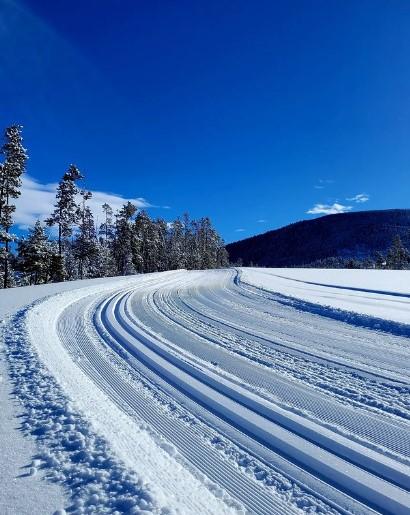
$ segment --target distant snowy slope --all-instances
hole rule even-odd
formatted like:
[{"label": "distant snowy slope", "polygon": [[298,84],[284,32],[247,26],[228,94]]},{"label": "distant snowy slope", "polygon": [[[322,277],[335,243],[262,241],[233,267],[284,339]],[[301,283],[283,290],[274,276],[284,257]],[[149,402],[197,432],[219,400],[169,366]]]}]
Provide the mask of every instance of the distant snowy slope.
[{"label": "distant snowy slope", "polygon": [[241,281],[263,289],[322,305],[406,324],[410,324],[410,271],[318,269],[251,268],[241,268]]}]

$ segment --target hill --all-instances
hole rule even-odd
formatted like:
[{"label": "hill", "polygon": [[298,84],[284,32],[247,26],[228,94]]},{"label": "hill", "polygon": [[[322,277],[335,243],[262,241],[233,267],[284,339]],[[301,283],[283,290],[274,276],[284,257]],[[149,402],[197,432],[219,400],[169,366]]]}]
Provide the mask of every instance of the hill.
[{"label": "hill", "polygon": [[385,253],[390,246],[394,237],[399,233],[405,246],[410,247],[410,209],[395,209],[391,210],[367,211],[329,215],[314,219],[299,222],[227,245],[231,262],[235,263],[241,260],[244,266],[251,264],[268,267],[278,267],[301,266],[311,264],[317,261],[333,257],[363,260],[374,257],[377,252]]}]

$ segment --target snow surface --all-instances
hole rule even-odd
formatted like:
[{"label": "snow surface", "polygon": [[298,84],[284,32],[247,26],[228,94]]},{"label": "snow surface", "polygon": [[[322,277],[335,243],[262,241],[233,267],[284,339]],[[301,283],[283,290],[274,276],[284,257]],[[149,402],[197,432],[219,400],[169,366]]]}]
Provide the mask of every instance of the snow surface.
[{"label": "snow surface", "polygon": [[339,309],[403,323],[410,324],[410,271],[376,270],[304,269],[286,269],[242,268],[241,280],[252,285],[268,290],[314,303]]},{"label": "snow surface", "polygon": [[[62,487],[55,483],[43,481],[44,471],[39,465],[36,457],[38,450],[33,440],[28,438],[24,438],[21,426],[21,406],[14,393],[14,386],[10,380],[4,345],[0,340],[0,454],[1,458],[0,475],[0,513],[8,515],[17,514],[21,515],[37,513],[53,513],[67,504],[66,495]],[[51,294],[84,286],[88,281],[77,281],[70,283],[62,283],[43,286],[17,288],[9,290],[0,290],[0,327],[4,326],[7,317],[27,304]]]},{"label": "snow surface", "polygon": [[[184,271],[72,283],[0,292],[0,304],[3,314],[3,340],[11,383],[21,404],[20,432],[7,425],[2,426],[1,445],[14,441],[14,454],[22,447],[19,458],[27,467],[28,498],[26,507],[13,491],[12,472],[3,473],[7,487],[0,494],[0,509],[8,513],[47,513],[59,508],[78,513],[258,513],[262,514],[311,513],[410,513],[410,365],[407,272],[339,270],[334,271],[242,268],[237,270]],[[43,476],[65,487],[65,498],[55,485],[37,479]],[[22,433],[28,435],[29,449],[20,444]],[[17,408],[8,401],[9,421]],[[48,504],[40,499],[50,493]],[[13,458],[9,451],[8,470]]]}]

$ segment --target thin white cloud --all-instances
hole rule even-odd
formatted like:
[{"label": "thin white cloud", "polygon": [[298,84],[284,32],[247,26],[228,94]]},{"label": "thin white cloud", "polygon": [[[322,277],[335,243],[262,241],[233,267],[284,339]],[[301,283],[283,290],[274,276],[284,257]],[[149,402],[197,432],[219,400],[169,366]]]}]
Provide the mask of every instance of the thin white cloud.
[{"label": "thin white cloud", "polygon": [[345,200],[351,201],[357,203],[364,203],[368,201],[369,201],[370,197],[368,194],[362,193],[354,196],[355,197],[348,198]]},{"label": "thin white cloud", "polygon": [[336,202],[331,205],[318,203],[313,207],[306,212],[309,214],[336,214],[348,212],[352,209],[352,206],[347,206]]},{"label": "thin white cloud", "polygon": [[325,185],[333,184],[334,182],[334,180],[330,179],[319,179],[318,182],[320,184],[314,185],[315,190],[316,189],[323,189],[327,186]]},{"label": "thin white cloud", "polygon": [[[22,178],[21,196],[16,201],[16,211],[14,216],[15,224],[24,229],[34,224],[37,219],[44,221],[51,213],[54,209],[55,199],[55,195],[57,183],[53,183],[43,184],[26,174]],[[113,208],[114,212],[120,209],[125,202],[130,201],[139,208],[146,208],[152,206],[143,198],[125,198],[120,195],[98,191],[92,191],[92,198],[87,202],[93,212],[97,222],[103,220],[102,204],[107,203]]]},{"label": "thin white cloud", "polygon": [[257,223],[265,223],[268,221],[265,219],[261,219],[257,220]]},{"label": "thin white cloud", "polygon": [[239,228],[234,230],[236,231],[234,232],[243,232],[247,230],[243,228]]}]

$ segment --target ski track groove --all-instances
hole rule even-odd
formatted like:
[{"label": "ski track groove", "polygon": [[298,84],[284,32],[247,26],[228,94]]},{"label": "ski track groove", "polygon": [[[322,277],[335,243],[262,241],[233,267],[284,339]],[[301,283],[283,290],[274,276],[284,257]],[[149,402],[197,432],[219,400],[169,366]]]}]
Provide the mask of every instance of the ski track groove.
[{"label": "ski track groove", "polygon": [[[119,377],[115,368],[89,346],[85,338],[80,336],[84,333],[79,321],[72,323],[74,317],[65,317],[60,324],[60,333],[64,339],[70,346],[73,353],[77,347],[88,360],[85,365],[81,362],[81,366],[105,392],[123,406],[124,400],[136,416],[144,420],[178,448],[182,455],[192,463],[195,467],[218,485],[223,485],[230,494],[234,494],[253,513],[272,514],[298,513],[291,506],[287,505],[279,498],[275,497],[244,475],[237,472],[229,462],[218,459],[217,453],[201,447],[190,432],[181,424],[176,428],[176,421],[162,416],[149,405],[144,397],[140,398],[135,390],[130,389],[128,384]],[[231,482],[227,483],[226,478],[231,478]]]},{"label": "ski track groove", "polygon": [[[356,436],[360,436],[382,447],[410,459],[410,436],[406,428],[396,426],[389,420],[385,421],[370,415],[351,408],[335,404],[334,398],[330,400],[320,397],[314,392],[309,392],[307,388],[294,384],[290,381],[279,377],[274,378],[275,370],[256,369],[239,358],[236,367],[231,367],[229,371],[242,379],[247,383],[268,392],[277,397],[286,404],[311,413],[319,420],[328,424],[342,427]],[[166,313],[165,306],[170,304],[169,299],[165,300],[165,296],[161,297],[162,305],[154,300],[156,295],[151,296],[159,314],[165,315],[170,320],[184,327],[183,322],[178,322],[178,317],[182,318],[179,312],[177,316],[174,311]],[[191,319],[185,328],[203,338],[210,339],[196,329],[195,325],[195,319]],[[214,357],[220,367],[224,366],[220,353]],[[228,366],[236,362],[232,357]]]},{"label": "ski track groove", "polygon": [[[410,486],[407,481],[410,471],[410,433],[406,413],[410,413],[410,405],[407,400],[409,371],[403,360],[408,348],[408,338],[389,335],[311,314],[275,302],[274,296],[240,282],[237,270],[208,272],[182,272],[164,280],[155,278],[109,294],[94,294],[68,305],[59,318],[56,331],[76,363],[118,406],[135,419],[137,424],[147,424],[153,433],[161,436],[160,441],[171,443],[184,463],[195,473],[228,493],[227,503],[236,500],[252,514],[298,514],[301,508],[244,472],[205,441],[183,421],[171,416],[149,397],[135,378],[129,379],[119,371],[122,366],[129,367],[161,392],[161,382],[170,383],[165,395],[174,388],[191,401],[182,408],[189,411],[198,403],[192,413],[195,418],[202,409],[209,410],[212,417],[221,417],[222,424],[229,424],[249,439],[249,457],[253,457],[258,445],[267,445],[267,450],[290,459],[292,466],[311,476],[306,486],[295,479],[294,483],[311,495],[315,482],[323,483],[329,494],[328,509],[348,513],[370,513],[374,510],[384,513],[410,514]],[[321,368],[327,372],[323,384],[340,383],[352,376],[356,382],[350,399],[347,387],[336,392],[319,384]],[[382,356],[377,366],[372,363],[372,354],[378,345],[392,344],[390,355]],[[317,511],[327,510],[322,497],[318,495]],[[285,451],[278,446],[281,438],[286,438]],[[150,375],[157,373],[158,383],[151,383]],[[295,364],[301,369],[304,362],[305,381]],[[334,441],[326,440],[329,433],[334,433]],[[316,473],[312,464],[322,462]],[[275,354],[281,357],[275,370]],[[360,343],[350,352],[351,342]],[[213,435],[219,428],[209,425]],[[232,439],[232,443],[243,447],[243,443]],[[373,395],[365,400],[366,389]]]}]

